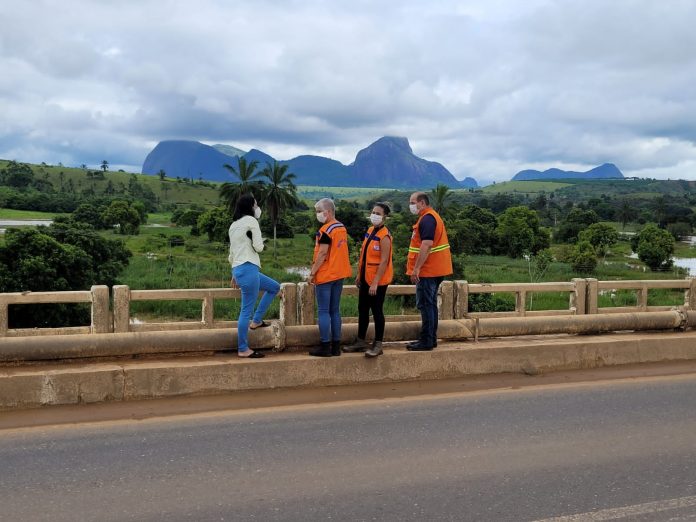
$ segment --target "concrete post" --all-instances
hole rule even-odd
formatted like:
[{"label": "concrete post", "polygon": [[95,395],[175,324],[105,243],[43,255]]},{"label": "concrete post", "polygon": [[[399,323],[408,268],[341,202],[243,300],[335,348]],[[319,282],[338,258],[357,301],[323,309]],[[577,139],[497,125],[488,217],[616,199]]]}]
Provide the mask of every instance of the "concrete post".
[{"label": "concrete post", "polygon": [[8,327],[8,304],[5,300],[0,300],[0,337],[3,337],[7,335]]},{"label": "concrete post", "polygon": [[526,291],[520,289],[516,294],[516,301],[515,310],[519,315],[524,316],[526,315]]},{"label": "concrete post", "polygon": [[641,311],[647,311],[648,301],[648,289],[647,284],[642,284],[640,289],[637,292],[637,305],[640,307]]},{"label": "concrete post", "polygon": [[206,328],[212,328],[214,325],[214,298],[211,296],[207,296],[203,298],[202,307],[202,322]]},{"label": "concrete post", "polygon": [[454,299],[455,303],[454,308],[454,318],[457,319],[465,318],[468,313],[468,281],[454,281]]},{"label": "concrete post", "polygon": [[690,283],[690,287],[685,293],[685,305],[688,310],[696,310],[696,277],[689,278]]},{"label": "concrete post", "polygon": [[112,324],[110,316],[109,303],[109,288],[104,285],[96,285],[91,287],[91,333],[108,333],[112,331]]},{"label": "concrete post", "polygon": [[586,278],[586,288],[587,292],[586,297],[586,314],[598,314],[598,280],[593,278]]},{"label": "concrete post", "polygon": [[574,291],[570,295],[570,301],[569,306],[571,310],[575,308],[574,315],[585,315],[586,313],[587,281],[582,278],[573,278],[572,281],[574,285]]},{"label": "concrete post", "polygon": [[454,285],[452,281],[443,281],[439,287],[438,296],[439,319],[445,320],[453,318],[454,310]]},{"label": "concrete post", "polygon": [[300,324],[305,325],[311,325],[315,324],[315,287],[306,282],[302,282],[297,285],[298,291],[299,310],[298,317]]},{"label": "concrete post", "polygon": [[297,290],[297,286],[293,283],[281,283],[280,296],[280,306],[279,319],[282,324],[286,326],[294,326],[298,324],[298,313]]},{"label": "concrete post", "polygon": [[130,332],[130,288],[126,285],[113,285],[113,302],[114,309],[113,313],[114,317],[114,332],[117,333]]}]

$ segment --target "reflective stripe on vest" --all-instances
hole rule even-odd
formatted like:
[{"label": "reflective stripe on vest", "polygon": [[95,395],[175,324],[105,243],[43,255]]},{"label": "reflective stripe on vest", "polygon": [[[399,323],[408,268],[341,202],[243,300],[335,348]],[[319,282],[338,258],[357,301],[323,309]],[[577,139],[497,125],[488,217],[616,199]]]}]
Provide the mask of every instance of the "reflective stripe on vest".
[{"label": "reflective stripe on vest", "polygon": [[415,266],[415,262],[420,252],[420,247],[422,242],[418,229],[421,219],[427,215],[432,215],[436,222],[436,228],[432,246],[428,256],[422,266],[419,273],[419,277],[431,277],[446,276],[453,273],[450,248],[444,223],[438,213],[431,208],[427,208],[420,216],[413,228],[413,232],[408,251],[407,264],[407,275],[411,275]]}]

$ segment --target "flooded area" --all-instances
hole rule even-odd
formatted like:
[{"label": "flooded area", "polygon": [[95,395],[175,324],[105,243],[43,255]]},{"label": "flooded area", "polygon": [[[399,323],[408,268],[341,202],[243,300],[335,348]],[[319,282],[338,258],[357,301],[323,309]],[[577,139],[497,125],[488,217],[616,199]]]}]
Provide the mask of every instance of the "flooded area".
[{"label": "flooded area", "polygon": [[8,227],[35,226],[47,226],[53,223],[53,220],[47,219],[20,220],[12,220],[4,219],[0,221],[0,233],[4,233]]}]

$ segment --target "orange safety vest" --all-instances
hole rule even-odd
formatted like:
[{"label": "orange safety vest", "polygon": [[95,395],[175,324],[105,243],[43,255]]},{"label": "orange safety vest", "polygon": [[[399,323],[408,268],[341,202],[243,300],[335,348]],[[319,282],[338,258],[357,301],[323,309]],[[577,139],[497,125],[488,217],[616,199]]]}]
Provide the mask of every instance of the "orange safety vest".
[{"label": "orange safety vest", "polygon": [[328,249],[328,254],[323,264],[317,270],[315,280],[316,285],[330,282],[352,276],[352,268],[350,264],[348,246],[347,232],[345,226],[339,222],[334,220],[323,225],[316,234],[313,262],[316,260],[320,246],[319,239],[324,232],[332,239]]},{"label": "orange safety vest", "polygon": [[[375,227],[370,227],[365,235],[362,246],[358,263],[358,274],[360,274],[362,269],[363,257],[365,257],[365,280],[370,286],[373,282],[381,261],[381,240],[386,237],[392,238],[386,226],[382,226],[375,234],[368,245],[368,240],[372,235]],[[388,285],[392,282],[393,276],[392,253],[390,248],[388,263],[385,271],[378,283],[378,286]]]},{"label": "orange safety vest", "polygon": [[437,212],[431,208],[426,208],[420,215],[417,222],[413,227],[413,231],[408,252],[406,275],[412,275],[415,264],[419,254],[422,241],[419,232],[418,227],[422,218],[427,215],[433,216],[436,221],[436,228],[432,247],[428,256],[422,266],[419,273],[419,277],[433,277],[446,276],[452,274],[453,272],[450,248],[446,231],[443,221]]}]

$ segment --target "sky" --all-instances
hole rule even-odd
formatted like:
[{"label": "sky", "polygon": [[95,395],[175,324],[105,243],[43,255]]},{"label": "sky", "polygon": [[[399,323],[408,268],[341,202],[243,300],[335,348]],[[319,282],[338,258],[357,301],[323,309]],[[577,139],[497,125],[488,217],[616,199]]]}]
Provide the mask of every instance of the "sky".
[{"label": "sky", "polygon": [[37,163],[98,166],[105,159],[115,168],[139,172],[146,155],[162,139],[185,139],[260,149],[280,160],[311,153],[351,163],[358,151],[384,135],[407,137],[416,155],[442,164],[458,178],[472,176],[480,182],[505,181],[524,168],[586,170],[606,162],[614,163],[628,176],[696,180],[696,0],[397,0],[264,0],[246,1],[224,0],[91,0],[0,0],[0,158]]}]

